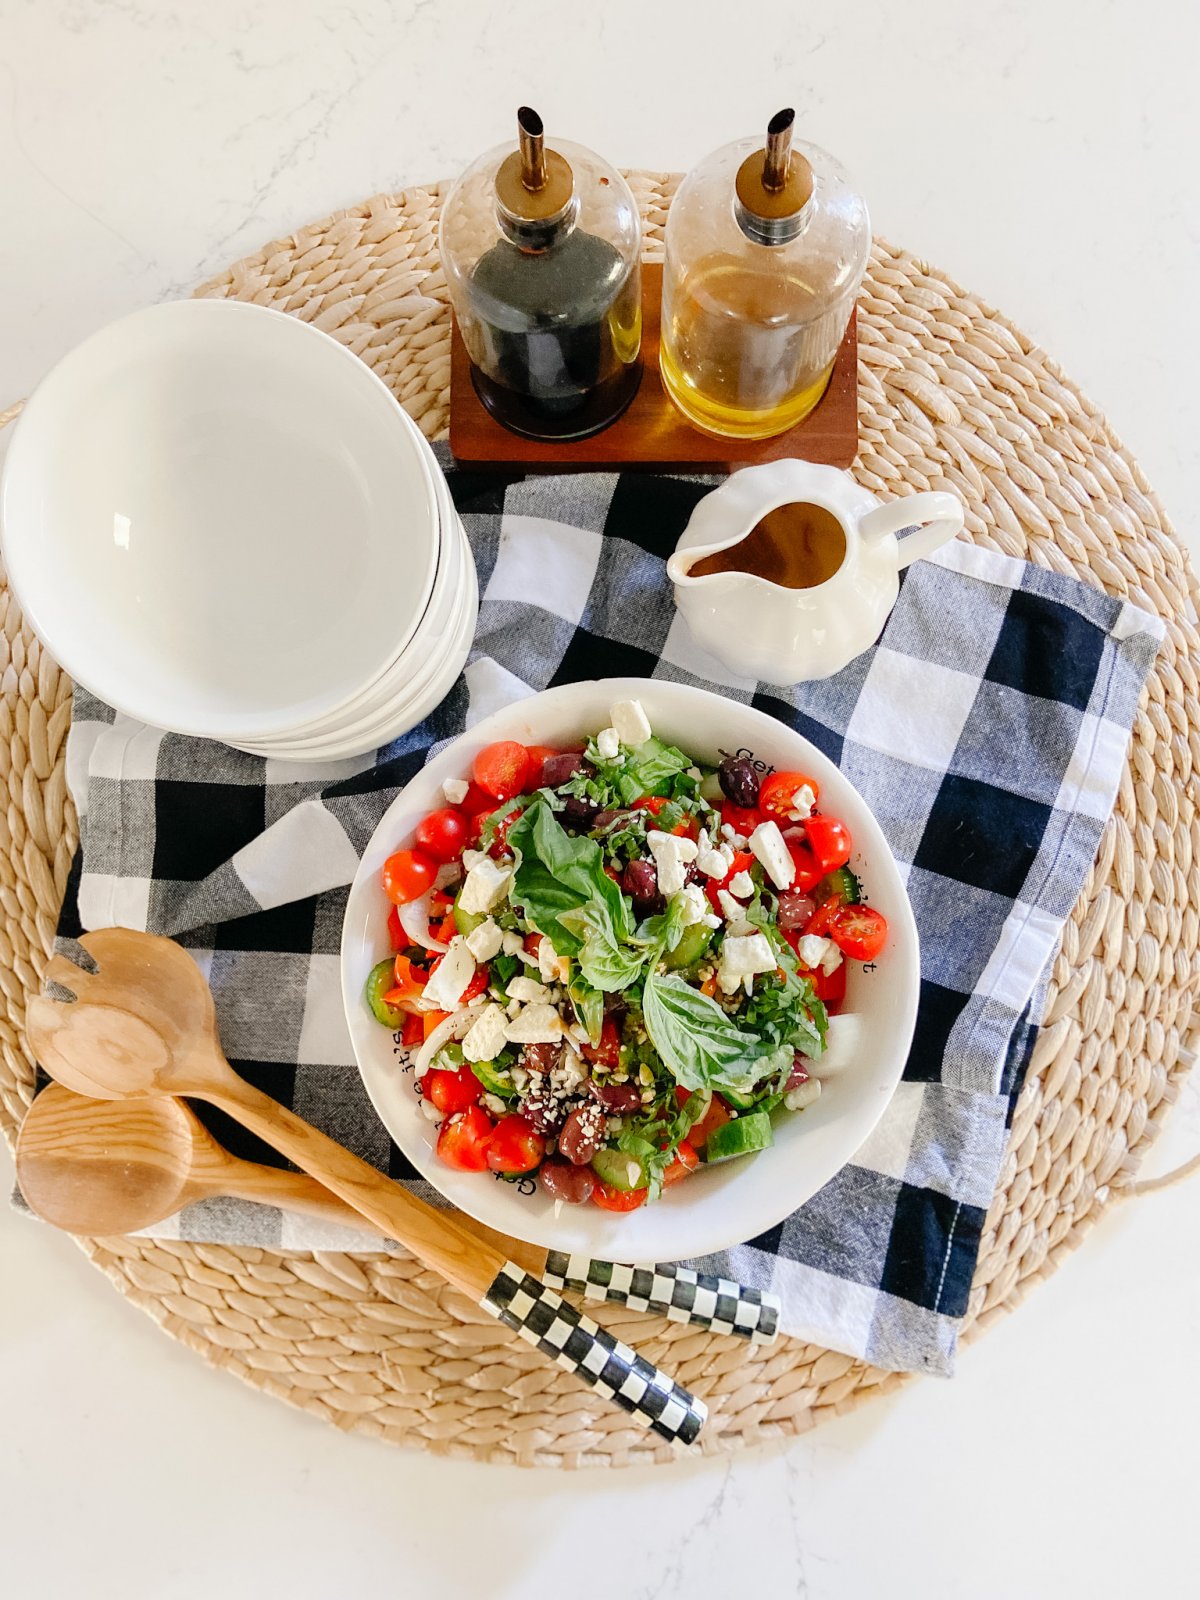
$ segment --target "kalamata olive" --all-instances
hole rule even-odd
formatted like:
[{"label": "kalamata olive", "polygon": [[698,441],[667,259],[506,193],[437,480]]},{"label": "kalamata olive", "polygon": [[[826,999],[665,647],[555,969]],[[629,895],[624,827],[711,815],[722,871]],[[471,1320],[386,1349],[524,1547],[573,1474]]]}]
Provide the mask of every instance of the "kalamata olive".
[{"label": "kalamata olive", "polygon": [[601,830],[606,829],[621,815],[618,811],[606,808],[599,811],[594,818],[594,827]]},{"label": "kalamata olive", "polygon": [[575,1166],[585,1166],[604,1142],[606,1131],[606,1115],[598,1104],[588,1103],[572,1111],[563,1125],[558,1141],[559,1153]]},{"label": "kalamata olive", "polygon": [[546,1192],[555,1199],[570,1204],[581,1204],[590,1199],[595,1183],[594,1173],[588,1165],[575,1166],[565,1161],[552,1159],[544,1162],[539,1170],[539,1179]]},{"label": "kalamata olive", "polygon": [[758,805],[760,790],[760,781],[750,761],[745,758],[730,756],[722,761],[719,768],[719,778],[722,791],[729,800],[736,805],[752,809]]},{"label": "kalamata olive", "polygon": [[559,1042],[543,1042],[526,1045],[522,1063],[528,1070],[538,1073],[548,1073],[560,1064],[564,1046]]},{"label": "kalamata olive", "polygon": [[561,817],[565,826],[578,828],[591,826],[598,812],[599,808],[591,802],[581,797],[572,795],[566,797]]},{"label": "kalamata olive", "polygon": [[808,1060],[798,1052],[794,1058],[793,1066],[785,1086],[785,1092],[796,1088],[809,1080]]},{"label": "kalamata olive", "polygon": [[609,1114],[623,1114],[639,1108],[641,1103],[641,1091],[639,1086],[631,1083],[622,1084],[602,1083],[590,1078],[586,1086],[589,1092]]},{"label": "kalamata olive", "polygon": [[817,908],[815,901],[811,896],[796,890],[788,890],[780,894],[778,909],[778,922],[780,929],[789,931],[805,927]]},{"label": "kalamata olive", "polygon": [[583,758],[581,754],[572,752],[550,756],[543,762],[541,786],[554,788],[567,781],[578,769],[582,764]]},{"label": "kalamata olive", "polygon": [[661,901],[658,885],[657,869],[653,862],[637,859],[628,863],[624,870],[621,887],[633,900],[635,909],[639,915],[648,915],[658,908]]}]

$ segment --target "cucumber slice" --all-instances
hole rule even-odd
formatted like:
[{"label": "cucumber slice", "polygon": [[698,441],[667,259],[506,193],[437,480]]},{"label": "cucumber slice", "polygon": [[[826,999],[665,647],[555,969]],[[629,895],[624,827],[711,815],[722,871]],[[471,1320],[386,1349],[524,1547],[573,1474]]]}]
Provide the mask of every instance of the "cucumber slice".
[{"label": "cucumber slice", "polygon": [[744,1093],[723,1089],[721,1093],[724,1100],[735,1109],[742,1113],[756,1106],[761,1098],[762,1091],[758,1090],[748,1093]]},{"label": "cucumber slice", "polygon": [[458,934],[465,936],[472,932],[486,920],[484,914],[474,913],[464,910],[456,903],[453,909],[453,915]]},{"label": "cucumber slice", "polygon": [[706,1162],[710,1164],[748,1154],[767,1148],[773,1144],[773,1135],[769,1116],[765,1112],[759,1111],[732,1120],[711,1132],[706,1143],[704,1153]]},{"label": "cucumber slice", "polygon": [[472,1072],[482,1085],[485,1091],[492,1093],[504,1099],[515,1099],[517,1093],[510,1074],[499,1066],[496,1061],[475,1061],[470,1064]]},{"label": "cucumber slice", "polygon": [[685,928],[678,943],[673,951],[668,952],[665,957],[666,966],[670,970],[676,970],[688,967],[697,962],[711,944],[715,930],[706,926],[702,923],[696,923]]},{"label": "cucumber slice", "polygon": [[815,897],[819,903],[831,898],[837,898],[842,904],[858,904],[861,900],[861,887],[858,879],[848,866],[843,866],[828,874],[817,887]]},{"label": "cucumber slice", "polygon": [[441,1069],[451,1071],[457,1071],[466,1063],[461,1045],[452,1041],[441,1048],[434,1060],[434,1065]]},{"label": "cucumber slice", "polygon": [[392,1031],[398,1031],[403,1028],[407,1015],[404,1010],[385,1001],[384,995],[396,985],[394,959],[389,957],[381,961],[371,970],[364,988],[364,996],[376,1020]]},{"label": "cucumber slice", "polygon": [[646,1179],[641,1163],[633,1156],[615,1149],[603,1148],[592,1157],[591,1166],[601,1180],[619,1191],[627,1193],[646,1186]]}]

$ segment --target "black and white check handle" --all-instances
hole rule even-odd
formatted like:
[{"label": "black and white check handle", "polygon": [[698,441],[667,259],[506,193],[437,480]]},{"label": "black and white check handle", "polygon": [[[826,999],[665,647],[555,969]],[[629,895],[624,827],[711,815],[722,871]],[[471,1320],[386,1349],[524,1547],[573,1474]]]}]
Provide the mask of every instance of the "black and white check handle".
[{"label": "black and white check handle", "polygon": [[705,1404],[589,1318],[571,1307],[553,1290],[515,1264],[506,1262],[482,1299],[482,1307],[565,1370],[573,1373],[670,1442],[688,1445],[695,1441],[708,1415]]},{"label": "black and white check handle", "polygon": [[720,1277],[672,1265],[621,1265],[576,1254],[550,1250],[543,1275],[553,1286],[580,1289],[589,1300],[622,1302],[635,1309],[661,1314],[670,1320],[708,1327],[717,1332],[742,1337],[756,1343],[770,1343],[778,1333],[781,1304],[778,1296]]}]

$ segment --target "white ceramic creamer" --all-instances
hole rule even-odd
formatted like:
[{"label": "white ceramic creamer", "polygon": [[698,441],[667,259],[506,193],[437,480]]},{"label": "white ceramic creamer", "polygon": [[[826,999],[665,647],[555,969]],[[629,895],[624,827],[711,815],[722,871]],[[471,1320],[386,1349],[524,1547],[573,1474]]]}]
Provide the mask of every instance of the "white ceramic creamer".
[{"label": "white ceramic creamer", "polygon": [[[947,492],[920,493],[884,503],[840,469],[789,459],[741,469],[698,503],[667,567],[677,605],[698,642],[741,676],[780,686],[832,676],[877,639],[898,597],[899,571],[953,538],[964,526],[964,510],[957,496]],[[694,576],[691,569],[705,557],[741,544],[769,512],[791,503],[819,506],[837,518],[845,538],[844,556],[831,576],[809,588],[788,587],[748,571],[723,571]],[[895,534],[906,527],[914,529],[899,541]]]}]

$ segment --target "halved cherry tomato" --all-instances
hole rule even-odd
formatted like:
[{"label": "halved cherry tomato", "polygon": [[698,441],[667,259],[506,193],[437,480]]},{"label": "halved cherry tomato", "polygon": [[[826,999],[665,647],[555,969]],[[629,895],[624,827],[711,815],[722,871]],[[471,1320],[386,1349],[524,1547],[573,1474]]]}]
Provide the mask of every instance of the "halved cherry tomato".
[{"label": "halved cherry tomato", "polygon": [[669,803],[666,797],[652,796],[643,796],[635,801],[632,808],[648,811],[655,816],[659,815],[664,808]]},{"label": "halved cherry tomato", "polygon": [[826,874],[826,870],[821,866],[807,840],[784,838],[795,867],[795,879],[791,886],[792,890],[807,893],[811,892]]},{"label": "halved cherry tomato", "polygon": [[618,1213],[630,1212],[645,1203],[648,1195],[648,1188],[642,1188],[629,1191],[621,1191],[597,1178],[591,1196],[592,1202],[606,1211]]},{"label": "halved cherry tomato", "polygon": [[843,865],[849,860],[853,847],[851,836],[845,825],[835,818],[825,815],[814,815],[804,823],[805,841],[826,874]]},{"label": "halved cherry tomato", "polygon": [[[727,1104],[718,1094],[714,1094],[709,1108],[704,1117],[689,1130],[687,1142],[696,1150],[703,1149],[711,1133],[731,1119],[731,1112]],[[681,1088],[677,1092],[677,1101],[682,1106],[689,1098],[689,1091]]]},{"label": "halved cherry tomato", "polygon": [[390,908],[387,920],[387,927],[392,950],[397,951],[406,948],[411,941],[400,924],[398,909],[394,904]]},{"label": "halved cherry tomato", "polygon": [[396,904],[405,904],[418,898],[433,886],[437,873],[437,863],[423,853],[412,850],[402,850],[393,854],[385,861],[382,871],[382,883],[386,896]]},{"label": "halved cherry tomato", "polygon": [[424,1032],[423,1015],[416,1013],[410,1013],[405,1016],[402,1032],[402,1043],[405,1048],[411,1049],[419,1047],[424,1038]]},{"label": "halved cherry tomato", "polygon": [[506,1174],[520,1174],[532,1171],[539,1166],[545,1155],[546,1145],[544,1137],[535,1130],[525,1117],[515,1113],[506,1116],[497,1124],[487,1145],[486,1160],[489,1170]]},{"label": "halved cherry tomato", "polygon": [[472,1105],[464,1111],[449,1117],[440,1130],[436,1145],[437,1154],[448,1165],[459,1170],[480,1172],[487,1170],[487,1146],[492,1134],[493,1123],[479,1105]]},{"label": "halved cherry tomato", "polygon": [[738,806],[727,800],[722,803],[721,810],[722,824],[731,826],[738,835],[748,838],[763,820],[763,815],[759,809]]},{"label": "halved cherry tomato", "polygon": [[487,813],[495,809],[497,802],[490,794],[486,792],[474,781],[469,781],[466,795],[459,804],[458,808],[469,816],[473,816],[480,812]]},{"label": "halved cherry tomato", "polygon": [[533,745],[525,747],[533,765],[532,773],[528,783],[531,789],[542,786],[543,770],[546,761],[562,753],[558,748],[539,745]]},{"label": "halved cherry tomato", "polygon": [[819,785],[815,779],[795,771],[770,773],[761,784],[759,799],[759,809],[766,816],[784,825],[795,820],[790,813],[796,809],[795,798],[796,792],[806,785],[812,792],[815,800],[819,797]]},{"label": "halved cherry tomato", "polygon": [[721,909],[718,896],[720,889],[728,889],[732,879],[744,871],[749,871],[755,860],[753,853],[748,851],[735,851],[732,862],[724,878],[720,880],[707,879],[705,883],[705,891],[715,911],[720,913]]},{"label": "halved cherry tomato", "polygon": [[424,1038],[428,1039],[438,1026],[449,1017],[450,1013],[438,1010],[430,1010],[422,1014],[424,1033]]},{"label": "halved cherry tomato", "polygon": [[687,1140],[683,1140],[677,1148],[675,1156],[663,1173],[663,1185],[669,1186],[683,1179],[699,1166],[699,1157],[695,1148]]},{"label": "halved cherry tomato", "polygon": [[470,821],[462,811],[452,807],[443,807],[428,814],[420,823],[415,832],[415,842],[418,849],[436,862],[447,863],[460,857],[470,838]]},{"label": "halved cherry tomato", "polygon": [[842,903],[837,899],[832,897],[818,906],[802,931],[804,935],[827,936],[833,918]]},{"label": "halved cherry tomato", "polygon": [[584,1058],[593,1063],[602,1065],[611,1070],[619,1065],[620,1036],[615,1020],[610,1016],[606,1016],[603,1023],[599,1044],[594,1046],[589,1043],[581,1044],[580,1049]]},{"label": "halved cherry tomato", "polygon": [[536,956],[540,947],[543,937],[541,933],[537,931],[531,931],[524,936],[523,944],[526,951],[532,955]]},{"label": "halved cherry tomato", "polygon": [[476,783],[498,802],[504,802],[526,792],[531,776],[535,776],[534,763],[526,747],[515,741],[500,741],[484,748],[475,758],[473,765],[473,776]]},{"label": "halved cherry tomato", "polygon": [[507,838],[509,830],[522,814],[522,809],[514,809],[498,822],[494,830],[489,852],[494,857],[499,857],[508,854]]},{"label": "halved cherry tomato", "polygon": [[435,1068],[427,1072],[422,1081],[422,1094],[437,1110],[450,1115],[463,1111],[478,1101],[482,1092],[482,1086],[469,1067],[465,1065],[455,1071]]},{"label": "halved cherry tomato", "polygon": [[818,969],[810,974],[816,996],[831,1014],[836,1014],[845,998],[847,982],[847,965],[844,960],[829,975]]},{"label": "halved cherry tomato", "polygon": [[873,960],[881,951],[886,940],[888,929],[887,921],[881,913],[869,906],[854,904],[839,907],[831,923],[830,935],[845,954],[859,961]]}]

